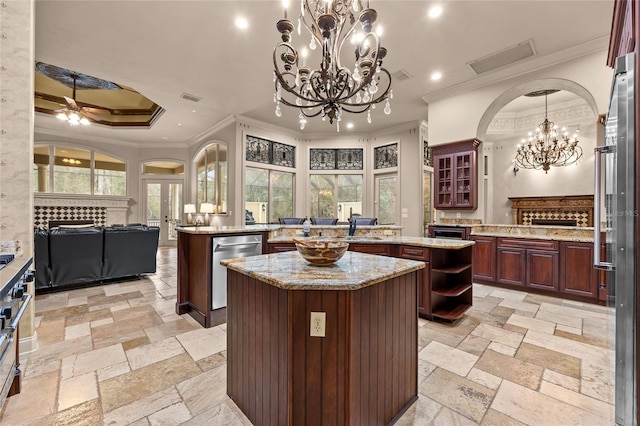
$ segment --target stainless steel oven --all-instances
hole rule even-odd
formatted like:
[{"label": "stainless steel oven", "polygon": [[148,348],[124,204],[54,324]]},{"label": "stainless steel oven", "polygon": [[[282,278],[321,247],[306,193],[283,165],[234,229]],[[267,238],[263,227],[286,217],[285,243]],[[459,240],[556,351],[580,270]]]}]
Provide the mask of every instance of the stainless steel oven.
[{"label": "stainless steel oven", "polygon": [[19,358],[19,323],[33,295],[27,293],[27,283],[33,280],[33,271],[27,270],[31,263],[31,259],[14,259],[13,255],[0,255],[0,276],[3,286],[0,290],[0,407],[4,407],[4,402],[7,397],[20,392],[21,382],[21,376]]}]

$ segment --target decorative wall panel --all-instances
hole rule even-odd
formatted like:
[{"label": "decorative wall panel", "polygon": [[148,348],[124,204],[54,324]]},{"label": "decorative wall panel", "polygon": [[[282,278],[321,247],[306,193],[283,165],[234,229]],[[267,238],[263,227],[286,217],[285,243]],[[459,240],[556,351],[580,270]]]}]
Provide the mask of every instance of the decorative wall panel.
[{"label": "decorative wall panel", "polygon": [[574,196],[525,197],[511,197],[513,216],[515,224],[526,225],[562,225],[582,227],[589,227],[593,226],[594,202],[593,195],[578,195]]},{"label": "decorative wall panel", "polygon": [[295,168],[295,146],[293,146],[264,139],[248,135],[246,136],[247,142],[246,146],[245,159],[249,161],[286,167]]},{"label": "decorative wall panel", "polygon": [[310,170],[363,170],[363,149],[310,149]]},{"label": "decorative wall panel", "polygon": [[398,165],[398,143],[386,145],[384,146],[376,147],[374,151],[374,168],[379,169],[397,167]]}]

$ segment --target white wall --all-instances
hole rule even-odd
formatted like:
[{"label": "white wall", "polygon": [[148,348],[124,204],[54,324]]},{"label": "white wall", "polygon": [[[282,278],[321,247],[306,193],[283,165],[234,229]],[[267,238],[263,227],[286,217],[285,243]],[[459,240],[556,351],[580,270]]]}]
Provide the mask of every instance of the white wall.
[{"label": "white wall", "polygon": [[[514,87],[543,79],[566,79],[583,87],[592,97],[595,109],[592,123],[595,130],[596,114],[604,114],[607,110],[612,74],[612,70],[606,66],[606,50],[561,64],[441,100],[433,102],[429,105],[429,144],[434,145],[477,137],[484,142],[493,142],[487,139],[485,134],[480,135],[479,125],[483,119],[486,111],[496,99]],[[587,190],[586,181],[591,185],[593,173],[586,170],[592,165],[592,149],[595,144],[595,135],[591,136],[591,140],[583,134],[587,139],[584,146],[585,157],[579,167],[552,170],[546,177],[542,171],[520,171],[516,180],[510,175],[505,162],[508,155],[497,146],[485,152],[482,144],[479,148],[478,174],[479,180],[478,209],[472,212],[437,211],[436,220],[445,217],[481,218],[486,223],[496,220],[503,223],[505,196],[550,195],[573,189],[573,193],[586,194],[593,193],[593,189]],[[487,196],[494,201],[492,206],[485,206],[484,201],[482,152],[497,156],[492,158],[493,168],[489,171],[493,192]],[[487,211],[495,210],[491,217],[484,217],[485,207]]]}]

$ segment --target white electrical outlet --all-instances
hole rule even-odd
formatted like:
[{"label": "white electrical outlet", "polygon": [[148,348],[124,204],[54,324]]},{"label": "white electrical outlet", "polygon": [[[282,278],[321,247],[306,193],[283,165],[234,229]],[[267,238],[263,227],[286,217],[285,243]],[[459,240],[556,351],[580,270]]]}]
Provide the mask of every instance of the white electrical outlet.
[{"label": "white electrical outlet", "polygon": [[326,312],[310,312],[310,337],[325,337]]}]

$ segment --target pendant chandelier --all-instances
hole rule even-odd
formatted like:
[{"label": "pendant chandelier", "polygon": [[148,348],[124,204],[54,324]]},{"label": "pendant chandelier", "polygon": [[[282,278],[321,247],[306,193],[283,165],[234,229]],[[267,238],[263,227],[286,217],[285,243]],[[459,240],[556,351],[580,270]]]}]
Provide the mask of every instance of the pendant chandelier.
[{"label": "pendant chandelier", "polygon": [[[284,0],[284,19],[277,21],[277,28],[283,40],[275,46],[273,53],[275,92],[274,98],[276,116],[281,117],[281,104],[299,109],[300,128],[304,129],[307,119],[321,115],[323,122],[328,117],[330,123],[336,122],[338,132],[343,112],[356,113],[367,113],[367,121],[371,124],[371,112],[380,102],[385,102],[384,113],[390,115],[391,74],[381,65],[388,51],[380,43],[380,32],[372,30],[378,13],[369,7],[369,1],[353,0],[300,0],[300,12],[296,24],[287,18],[288,0]],[[308,43],[309,50],[305,47],[298,51],[292,44],[292,35],[295,31],[301,36],[304,43]],[[343,65],[342,49],[346,47],[348,51],[355,50],[355,60],[347,66]],[[307,65],[314,57],[308,53],[318,50],[320,61],[316,70]],[[302,36],[303,27],[306,35]]]},{"label": "pendant chandelier", "polygon": [[574,163],[582,157],[582,149],[578,144],[577,133],[570,137],[565,127],[559,130],[556,125],[548,120],[547,115],[547,96],[558,91],[549,89],[529,93],[524,96],[532,97],[545,95],[545,116],[544,120],[538,127],[535,132],[529,132],[527,138],[522,139],[522,143],[517,145],[517,151],[514,161],[517,168],[543,170],[547,173],[551,166],[557,167],[569,165]]}]

